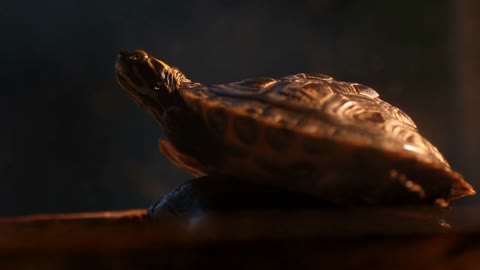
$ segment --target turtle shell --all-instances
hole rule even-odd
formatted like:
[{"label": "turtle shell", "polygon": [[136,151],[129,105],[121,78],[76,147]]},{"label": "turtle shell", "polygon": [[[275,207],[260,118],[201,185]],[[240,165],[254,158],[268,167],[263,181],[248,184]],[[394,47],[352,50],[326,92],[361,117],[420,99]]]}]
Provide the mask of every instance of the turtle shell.
[{"label": "turtle shell", "polygon": [[232,83],[207,86],[187,81],[180,85],[179,92],[188,108],[196,115],[215,143],[216,160],[210,161],[208,174],[223,174],[248,179],[254,179],[285,187],[316,194],[340,203],[435,203],[444,207],[453,199],[474,193],[473,189],[458,173],[453,171],[438,149],[420,134],[411,118],[398,108],[380,99],[378,93],[371,88],[361,84],[338,81],[327,75],[302,73],[280,78],[255,78]]}]

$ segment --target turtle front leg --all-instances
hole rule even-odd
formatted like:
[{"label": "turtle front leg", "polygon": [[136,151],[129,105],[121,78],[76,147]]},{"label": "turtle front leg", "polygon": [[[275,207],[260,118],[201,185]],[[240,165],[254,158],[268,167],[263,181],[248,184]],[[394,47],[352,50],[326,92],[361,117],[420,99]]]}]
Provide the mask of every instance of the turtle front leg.
[{"label": "turtle front leg", "polygon": [[176,166],[190,173],[194,176],[198,177],[207,175],[208,168],[209,169],[205,153],[210,153],[207,149],[211,148],[211,144],[203,126],[200,120],[190,113],[187,109],[175,106],[171,106],[165,110],[162,116],[162,121],[164,126],[164,130],[167,137],[159,140],[159,147],[161,152]]},{"label": "turtle front leg", "polygon": [[206,169],[197,159],[193,157],[180,152],[173,145],[168,139],[162,138],[159,141],[159,148],[162,153],[168,158],[170,162],[179,168],[184,170],[196,177],[207,176]]}]

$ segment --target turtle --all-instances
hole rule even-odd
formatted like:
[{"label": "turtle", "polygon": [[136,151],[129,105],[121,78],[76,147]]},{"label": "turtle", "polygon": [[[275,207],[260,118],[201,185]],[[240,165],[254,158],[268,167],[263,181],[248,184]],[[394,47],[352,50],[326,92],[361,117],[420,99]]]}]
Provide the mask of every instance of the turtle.
[{"label": "turtle", "polygon": [[220,175],[246,181],[258,181],[272,186],[304,192],[341,205],[434,205],[443,208],[449,206],[452,200],[475,193],[473,187],[457,172],[453,170],[445,158],[433,144],[420,134],[415,123],[405,112],[381,99],[377,91],[363,84],[336,80],[328,75],[312,73],[300,73],[277,78],[267,77],[256,77],[229,83],[206,85],[191,80],[177,68],[173,67],[141,50],[120,51],[115,65],[117,82],[136,102],[159,122],[166,137],[159,140],[160,151],[175,165],[197,177],[209,175]]}]

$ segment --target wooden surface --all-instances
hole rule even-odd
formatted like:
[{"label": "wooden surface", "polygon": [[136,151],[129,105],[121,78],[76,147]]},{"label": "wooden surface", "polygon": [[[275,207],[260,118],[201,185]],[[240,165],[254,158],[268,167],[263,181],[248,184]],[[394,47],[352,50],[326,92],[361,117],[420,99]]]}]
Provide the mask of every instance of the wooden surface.
[{"label": "wooden surface", "polygon": [[140,209],[131,211],[74,214],[41,215],[0,219],[0,269],[149,269],[154,266],[159,269],[321,269],[475,269],[477,259],[480,255],[478,227],[468,221],[478,209],[456,209],[444,217],[452,222],[451,228],[422,210],[396,209],[363,209],[247,212],[243,213],[162,218],[154,220],[145,219],[145,210]]}]

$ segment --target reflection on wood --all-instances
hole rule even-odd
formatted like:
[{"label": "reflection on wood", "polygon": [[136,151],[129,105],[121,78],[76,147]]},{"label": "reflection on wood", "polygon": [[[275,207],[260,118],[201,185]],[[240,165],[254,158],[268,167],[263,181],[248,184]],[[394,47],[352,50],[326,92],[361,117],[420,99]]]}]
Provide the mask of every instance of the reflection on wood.
[{"label": "reflection on wood", "polygon": [[24,216],[12,217],[0,217],[0,224],[5,223],[19,223],[26,222],[24,223],[35,222],[59,222],[61,221],[66,222],[71,221],[75,222],[80,221],[107,220],[105,219],[114,220],[126,219],[130,220],[139,219],[144,219],[147,211],[144,209],[130,209],[132,210],[116,211],[92,212],[74,213],[52,214],[40,214]]}]

